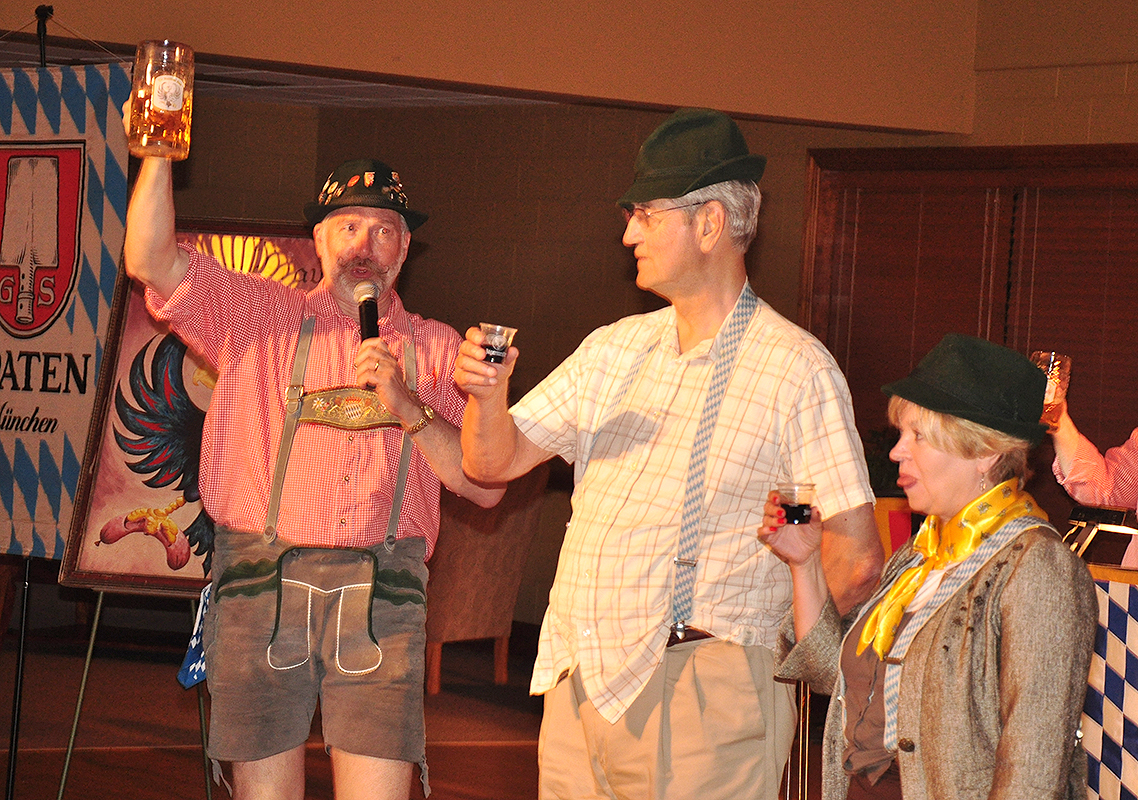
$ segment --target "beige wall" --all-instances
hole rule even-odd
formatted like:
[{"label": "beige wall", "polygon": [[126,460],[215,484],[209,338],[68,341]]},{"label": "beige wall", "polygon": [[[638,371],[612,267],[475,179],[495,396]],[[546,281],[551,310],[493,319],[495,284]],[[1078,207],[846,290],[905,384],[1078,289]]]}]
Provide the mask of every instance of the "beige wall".
[{"label": "beige wall", "polygon": [[1037,67],[1042,66],[1085,65],[1132,62],[1138,60],[1138,20],[1133,0],[1095,0],[1091,2],[1062,2],[1058,0],[979,0],[976,65],[981,70]]},{"label": "beige wall", "polygon": [[[202,97],[197,103],[192,158],[178,169],[178,204],[181,214],[294,220],[336,162],[358,154],[374,154],[389,160],[402,175],[411,203],[432,215],[418,233],[401,288],[409,308],[445,320],[460,330],[486,317],[517,324],[522,355],[517,374],[517,389],[531,387],[596,326],[654,306],[658,301],[634,288],[632,262],[620,243],[621,225],[612,202],[629,184],[636,148],[666,114],[622,104],[344,111],[234,105]],[[1117,20],[1128,19],[1119,0],[1109,50],[1097,30],[1079,27],[1061,2],[1027,3],[1016,0],[981,0],[975,130],[973,136],[937,136],[874,132],[843,126],[786,124],[740,119],[751,148],[769,157],[759,235],[749,261],[756,291],[793,319],[798,295],[807,150],[820,147],[902,146],[1136,141],[1132,102],[1138,53],[1116,44],[1135,35]],[[540,620],[566,515],[568,488],[564,469],[549,500],[518,605],[519,620]],[[871,72],[864,73],[850,104],[881,107],[895,100],[895,88]],[[623,59],[614,82],[639,81],[643,75],[666,75],[673,62],[639,64],[630,78],[631,59]],[[1065,40],[1044,49],[1047,29],[1059,18],[1068,23],[1053,32]],[[729,102],[717,103],[710,88],[692,101],[739,110]],[[786,85],[810,96],[814,87],[790,78]],[[816,109],[808,115],[819,122],[833,116]],[[926,95],[906,92],[908,101],[925,103]],[[953,34],[940,44],[953,48],[962,38]],[[956,57],[972,62],[971,45]],[[766,85],[763,75],[750,71],[757,85]]]},{"label": "beige wall", "polygon": [[1133,0],[1098,0],[1092,3],[1068,3],[1049,0],[980,0],[976,58],[977,95],[974,133],[968,142],[981,145],[1123,143],[1138,142],[1138,16]]},{"label": "beige wall", "polygon": [[[666,2],[614,3],[601,0],[447,0],[280,2],[273,0],[198,0],[192,4],[156,3],[139,0],[88,0],[57,9],[59,22],[93,40],[129,44],[152,37],[184,41],[201,53],[357,71],[408,78],[652,106],[706,105],[745,115],[897,129],[967,132],[971,127],[976,12],[974,4],[939,0],[747,0],[714,4]],[[23,27],[33,6],[8,3],[0,13],[0,29]]]}]

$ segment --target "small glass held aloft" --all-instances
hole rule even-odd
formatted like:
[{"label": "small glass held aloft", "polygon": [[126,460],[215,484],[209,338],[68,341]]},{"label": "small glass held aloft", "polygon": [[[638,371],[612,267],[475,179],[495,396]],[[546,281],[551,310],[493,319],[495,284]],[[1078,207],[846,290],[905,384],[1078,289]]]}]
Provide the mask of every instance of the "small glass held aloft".
[{"label": "small glass held aloft", "polygon": [[492,363],[502,363],[516,333],[516,329],[505,326],[483,322],[479,324],[484,337],[481,345],[485,351],[485,361]]},{"label": "small glass held aloft", "polygon": [[194,53],[188,46],[167,40],[142,42],[138,45],[133,70],[128,141],[129,152],[136,157],[156,156],[173,160],[184,160],[189,153],[194,71]]},{"label": "small glass held aloft", "polygon": [[814,498],[814,483],[787,482],[778,484],[776,488],[780,505],[784,510],[787,523],[796,525],[809,523],[811,518],[811,509]]},{"label": "small glass held aloft", "polygon": [[1065,399],[1069,383],[1072,359],[1066,355],[1051,351],[1036,351],[1031,354],[1031,361],[1041,369],[1047,377],[1047,385],[1045,391],[1043,412],[1040,421],[1053,433],[1057,428],[1062,404]]}]

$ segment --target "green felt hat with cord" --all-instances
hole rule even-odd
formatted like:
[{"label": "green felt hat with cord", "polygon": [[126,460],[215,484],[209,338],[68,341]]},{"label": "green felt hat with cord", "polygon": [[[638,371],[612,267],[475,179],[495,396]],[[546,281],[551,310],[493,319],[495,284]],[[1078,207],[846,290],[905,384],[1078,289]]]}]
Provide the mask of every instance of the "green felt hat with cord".
[{"label": "green felt hat with cord", "polygon": [[1038,444],[1046,432],[1046,426],[1040,423],[1047,380],[1043,371],[1026,357],[1008,348],[977,337],[949,333],[925,356],[908,376],[881,387],[885,394],[899,396],[927,409],[968,420],[995,430]]},{"label": "green felt hat with cord", "polygon": [[642,145],[636,159],[634,183],[618,201],[618,205],[624,207],[659,199],[680,197],[692,191],[717,183],[733,180],[759,181],[764,171],[767,159],[763,156],[750,153],[741,131],[732,119],[721,112],[708,109],[687,108],[677,111],[657,128]]}]

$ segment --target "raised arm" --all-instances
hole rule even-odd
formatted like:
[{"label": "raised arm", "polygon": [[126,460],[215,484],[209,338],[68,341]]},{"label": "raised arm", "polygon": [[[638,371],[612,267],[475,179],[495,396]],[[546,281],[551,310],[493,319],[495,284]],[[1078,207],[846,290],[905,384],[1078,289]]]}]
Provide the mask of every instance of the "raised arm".
[{"label": "raised arm", "polygon": [[490,507],[496,504],[505,493],[505,482],[483,483],[471,479],[462,469],[462,454],[459,430],[439,414],[430,417],[419,399],[411,393],[406,384],[401,367],[384,342],[377,337],[363,341],[355,359],[358,383],[372,387],[379,394],[385,406],[400,419],[405,430],[414,431],[411,435],[415,444],[426,458],[435,474],[449,490],[483,507]]},{"label": "raised arm", "polygon": [[1138,428],[1125,443],[1102,453],[1080,433],[1068,413],[1064,402],[1058,424],[1052,434],[1056,456],[1053,468],[1056,478],[1072,498],[1081,504],[1135,507],[1138,502]]},{"label": "raised arm", "polygon": [[810,524],[788,525],[773,491],[765,507],[764,525],[758,534],[790,568],[793,585],[793,612],[796,636],[800,639],[808,633],[820,616],[828,598],[832,598],[836,609],[843,615],[870,596],[880,576],[884,556],[879,541],[868,543],[862,534],[864,509],[868,508],[871,522],[873,510],[866,505],[820,522],[818,509],[814,508]]},{"label": "raised arm", "polygon": [[1062,401],[1061,405],[1060,417],[1054,429],[1050,430],[1056,456],[1055,465],[1065,477],[1071,473],[1081,437],[1080,433],[1069,415],[1066,402]]},{"label": "raised arm", "polygon": [[127,213],[124,248],[124,264],[128,274],[165,298],[169,298],[185,277],[189,262],[189,256],[177,247],[175,235],[175,215],[172,181],[172,161],[160,158],[149,157],[142,160]]},{"label": "raised arm", "polygon": [[453,492],[483,507],[491,507],[501,499],[505,492],[505,483],[485,484],[472,480],[463,470],[460,431],[444,419],[439,418],[415,435],[415,442],[422,450],[436,474],[445,486]]},{"label": "raised arm", "polygon": [[468,330],[455,363],[455,381],[469,396],[461,432],[462,464],[464,472],[475,480],[489,482],[507,481],[526,473],[535,466],[550,458],[551,454],[537,447],[518,429],[508,411],[508,380],[518,356],[518,350],[511,346],[502,364],[486,363],[485,352],[481,346],[483,335],[478,327]]}]

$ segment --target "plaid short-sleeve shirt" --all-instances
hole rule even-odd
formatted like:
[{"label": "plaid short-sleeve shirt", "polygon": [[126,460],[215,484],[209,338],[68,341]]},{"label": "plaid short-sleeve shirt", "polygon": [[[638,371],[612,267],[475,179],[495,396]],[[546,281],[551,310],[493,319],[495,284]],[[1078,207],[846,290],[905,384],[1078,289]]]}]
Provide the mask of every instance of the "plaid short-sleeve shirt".
[{"label": "plaid short-sleeve shirt", "polygon": [[[690,452],[722,334],[680,355],[674,310],[670,308],[625,319],[592,333],[569,358],[510,410],[518,426],[531,441],[575,464],[573,507],[544,624],[531,689],[536,694],[551,689],[562,670],[578,666],[589,697],[603,716],[615,722],[630,705],[659,662],[667,640],[684,489]],[[874,501],[846,382],[832,357],[818,341],[761,301],[741,344],[710,446],[692,625],[743,645],[775,645],[778,620],[791,604],[789,569],[756,538],[766,497],[777,482],[791,477],[817,484],[817,503],[826,517]]]},{"label": "plaid short-sleeve shirt", "polygon": [[[185,280],[166,302],[152,292],[147,293],[148,308],[219,374],[203,429],[199,485],[204,506],[215,522],[240,530],[260,531],[264,528],[300,324],[305,316],[315,315],[316,323],[304,381],[306,392],[357,384],[354,360],[361,341],[358,320],[342,314],[328,290],[319,287],[308,294],[259,277],[227,270],[215,260],[187,247],[191,263]],[[298,426],[285,477],[278,526],[281,538],[298,545],[367,547],[383,539],[391,509],[403,433],[399,427],[354,431],[304,423]],[[466,397],[453,382],[453,365],[461,340],[456,331],[443,323],[408,314],[395,294],[388,315],[379,321],[379,334],[402,365],[407,334],[415,344],[419,397],[454,425],[460,425]],[[428,558],[438,537],[440,483],[420,449],[414,447],[397,537],[421,536],[426,540]]]}]

